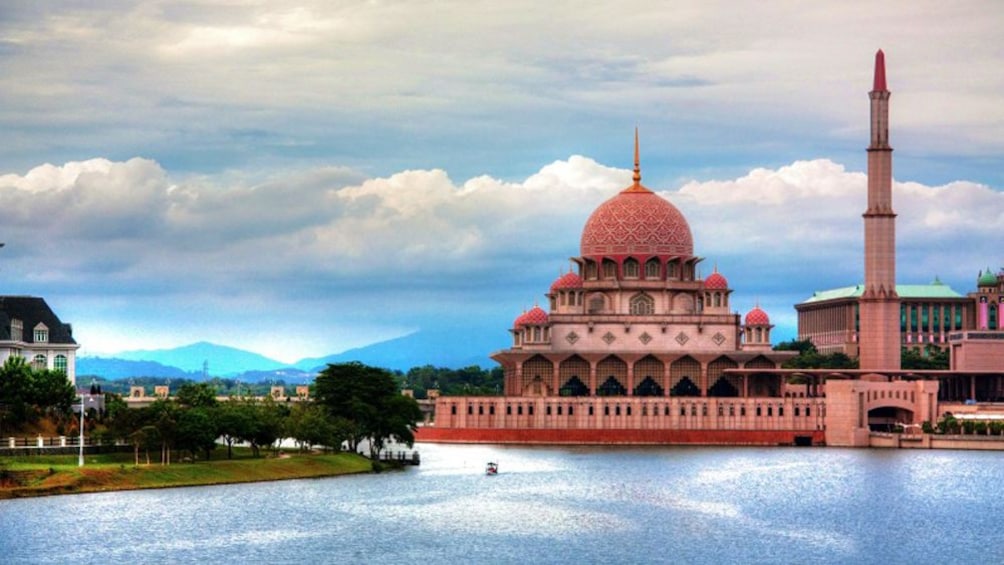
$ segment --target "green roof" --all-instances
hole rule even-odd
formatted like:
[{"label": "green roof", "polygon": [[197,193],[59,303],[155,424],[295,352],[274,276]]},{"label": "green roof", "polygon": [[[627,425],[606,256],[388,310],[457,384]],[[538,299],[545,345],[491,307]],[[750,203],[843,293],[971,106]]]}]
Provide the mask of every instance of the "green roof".
[{"label": "green roof", "polygon": [[[896,291],[900,298],[912,299],[935,298],[964,298],[964,296],[958,293],[948,286],[936,280],[934,283],[917,285],[896,285]],[[839,299],[860,297],[863,293],[864,285],[851,286],[814,292],[812,296],[800,304],[806,304]]]}]

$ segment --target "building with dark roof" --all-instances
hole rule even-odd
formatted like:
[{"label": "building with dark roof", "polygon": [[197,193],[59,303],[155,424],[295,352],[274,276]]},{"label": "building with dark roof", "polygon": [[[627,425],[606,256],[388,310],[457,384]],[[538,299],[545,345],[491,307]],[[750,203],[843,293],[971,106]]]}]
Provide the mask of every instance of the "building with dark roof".
[{"label": "building with dark roof", "polygon": [[0,363],[4,363],[9,356],[22,356],[35,368],[62,371],[66,374],[71,383],[75,383],[75,355],[79,346],[73,338],[71,325],[62,322],[42,297],[27,296],[0,296]]}]

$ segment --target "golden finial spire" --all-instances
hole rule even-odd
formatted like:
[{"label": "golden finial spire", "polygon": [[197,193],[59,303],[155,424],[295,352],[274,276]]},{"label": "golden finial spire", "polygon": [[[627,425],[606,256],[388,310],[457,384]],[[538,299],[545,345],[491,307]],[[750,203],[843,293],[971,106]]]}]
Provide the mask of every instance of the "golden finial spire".
[{"label": "golden finial spire", "polygon": [[637,125],[635,129],[634,144],[634,169],[633,180],[635,185],[640,184],[641,179],[640,168],[639,145],[639,140],[638,129]]}]

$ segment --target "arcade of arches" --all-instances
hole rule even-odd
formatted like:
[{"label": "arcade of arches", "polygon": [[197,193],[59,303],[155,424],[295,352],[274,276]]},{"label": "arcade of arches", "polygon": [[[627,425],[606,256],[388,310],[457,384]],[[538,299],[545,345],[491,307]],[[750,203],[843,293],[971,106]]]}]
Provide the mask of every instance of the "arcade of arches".
[{"label": "arcade of arches", "polygon": [[[561,356],[537,354],[505,366],[505,394],[509,396],[611,397],[627,396],[642,397],[781,397],[786,391],[789,395],[806,396],[805,386],[787,390],[784,378],[775,372],[776,364],[762,355],[728,356],[684,355],[662,355],[650,354],[642,356],[573,354]],[[763,369],[763,373],[753,372],[732,373],[733,369]]]}]

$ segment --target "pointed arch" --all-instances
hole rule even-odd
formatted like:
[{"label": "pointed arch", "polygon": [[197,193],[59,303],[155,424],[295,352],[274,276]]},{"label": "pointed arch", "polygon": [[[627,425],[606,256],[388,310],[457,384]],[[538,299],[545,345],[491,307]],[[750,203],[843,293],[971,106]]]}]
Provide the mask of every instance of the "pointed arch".
[{"label": "pointed arch", "polygon": [[564,396],[589,396],[588,384],[590,372],[590,367],[588,362],[578,355],[574,355],[560,362],[559,369],[559,395]]},{"label": "pointed arch", "polygon": [[700,390],[696,383],[700,381],[700,374],[701,370],[700,363],[688,355],[674,361],[670,367],[670,396],[700,396]]},{"label": "pointed arch", "polygon": [[[635,363],[633,369],[634,379],[637,384],[634,390],[634,396],[664,396],[666,387],[665,382],[665,377],[664,364],[652,355],[647,355]],[[642,384],[648,379],[652,382],[643,388]]]},{"label": "pointed arch", "polygon": [[553,365],[551,361],[540,355],[535,355],[522,363],[522,377],[520,387],[520,394],[524,396],[535,396],[545,394],[550,394],[550,386],[546,383],[549,383],[553,374]]},{"label": "pointed arch", "polygon": [[640,275],[640,269],[638,260],[633,257],[628,257],[623,263],[623,270],[624,278],[638,279]]},{"label": "pointed arch", "polygon": [[723,371],[726,369],[731,369],[738,368],[738,363],[727,356],[722,356],[717,358],[708,365],[708,381],[711,385],[708,392],[709,396],[721,396],[732,397],[739,396],[739,391],[741,387],[740,377],[736,375],[732,375],[726,376]]},{"label": "pointed arch", "polygon": [[621,396],[626,395],[627,391],[625,384],[627,381],[627,365],[623,360],[618,357],[611,355],[600,361],[597,366],[597,380],[599,384],[596,392],[597,396]]},{"label": "pointed arch", "polygon": [[658,280],[662,278],[661,267],[661,262],[656,256],[646,261],[645,266],[645,279],[650,280]]}]

